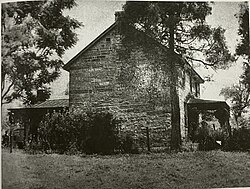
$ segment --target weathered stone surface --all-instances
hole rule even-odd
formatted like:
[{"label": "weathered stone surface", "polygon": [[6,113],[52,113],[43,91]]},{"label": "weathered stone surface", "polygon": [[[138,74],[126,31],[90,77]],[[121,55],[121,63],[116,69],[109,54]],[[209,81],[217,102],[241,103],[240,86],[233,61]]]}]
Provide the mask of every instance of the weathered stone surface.
[{"label": "weathered stone surface", "polygon": [[[126,63],[120,60],[117,54],[117,48],[121,46],[120,41],[121,37],[115,28],[100,39],[73,62],[70,67],[70,82],[69,89],[70,107],[85,108],[90,105],[92,108],[107,109],[113,109],[127,115],[128,121],[123,124],[128,128],[139,127],[143,128],[148,127],[155,128],[159,128],[164,130],[165,139],[169,137],[171,125],[170,103],[169,88],[167,72],[158,71],[158,75],[155,76],[154,83],[156,92],[151,94],[151,96],[144,94],[145,90],[143,87],[150,82],[149,77],[151,73],[145,69],[146,67],[154,62],[153,57],[147,56],[138,48],[133,49],[130,61],[132,60],[138,68],[137,75],[142,85],[136,86],[137,81],[133,81],[136,87],[130,88],[124,87],[119,79],[122,68]],[[191,92],[190,86],[190,69],[184,66],[179,68],[179,85],[178,90],[180,102],[181,116],[181,132],[183,137],[187,135],[187,130],[185,127],[185,109],[184,105],[186,96]],[[166,61],[160,64],[167,64]]]}]

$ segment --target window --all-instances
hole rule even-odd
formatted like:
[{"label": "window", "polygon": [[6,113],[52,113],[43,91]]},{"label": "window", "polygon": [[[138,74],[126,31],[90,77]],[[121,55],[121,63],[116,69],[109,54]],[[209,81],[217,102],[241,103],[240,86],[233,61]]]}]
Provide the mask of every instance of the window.
[{"label": "window", "polygon": [[111,43],[111,38],[106,38],[106,42],[109,43]]},{"label": "window", "polygon": [[195,96],[198,97],[199,97],[200,91],[199,83],[197,82],[195,82]]},{"label": "window", "polygon": [[193,84],[193,82],[191,74],[190,75],[189,79],[190,77],[190,92],[192,92]]},{"label": "window", "polygon": [[185,70],[184,70],[181,72],[182,74],[181,78],[182,76],[182,87],[185,87],[186,75]]}]

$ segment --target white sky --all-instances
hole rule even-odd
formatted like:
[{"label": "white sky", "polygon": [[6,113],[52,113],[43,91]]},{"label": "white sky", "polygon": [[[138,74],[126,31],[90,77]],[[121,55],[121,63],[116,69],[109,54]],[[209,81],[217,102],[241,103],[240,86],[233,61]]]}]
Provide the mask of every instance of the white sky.
[{"label": "white sky", "polygon": [[[66,52],[63,58],[64,62],[66,63],[75,55],[88,44],[100,34],[114,22],[114,13],[118,10],[122,10],[122,5],[126,2],[122,1],[83,1],[77,0],[78,6],[69,11],[64,13],[67,14],[75,18],[83,23],[85,27],[83,27],[77,31],[79,40],[76,46]],[[232,53],[234,53],[237,42],[238,37],[237,32],[238,26],[238,22],[234,15],[239,12],[239,0],[234,2],[216,2],[213,5],[212,15],[207,18],[208,23],[214,26],[221,26],[226,30],[225,34],[227,43]],[[210,99],[224,100],[224,97],[219,95],[221,88],[225,87],[237,82],[242,71],[242,65],[240,61],[236,63],[228,69],[224,70],[213,71],[212,69],[204,69],[200,68],[196,71],[203,77],[206,75],[213,75],[213,82],[206,82],[201,88],[201,98]],[[61,96],[66,88],[68,81],[68,73],[64,70],[60,79],[59,79],[52,85],[53,91],[52,97],[55,98]]]}]

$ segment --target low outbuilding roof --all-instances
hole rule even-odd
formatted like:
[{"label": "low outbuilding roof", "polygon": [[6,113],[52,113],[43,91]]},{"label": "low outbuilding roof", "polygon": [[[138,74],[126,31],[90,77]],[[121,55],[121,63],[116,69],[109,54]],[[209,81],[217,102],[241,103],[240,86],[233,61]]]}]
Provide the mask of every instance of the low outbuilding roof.
[{"label": "low outbuilding roof", "polygon": [[65,107],[69,107],[69,99],[56,99],[54,100],[47,100],[41,103],[37,104],[34,105],[29,108],[58,108]]},{"label": "low outbuilding roof", "polygon": [[10,108],[7,110],[11,110],[28,109],[41,109],[58,108],[68,108],[69,106],[69,99],[55,99],[53,100],[47,100],[43,102],[33,105],[29,107],[17,108]]}]

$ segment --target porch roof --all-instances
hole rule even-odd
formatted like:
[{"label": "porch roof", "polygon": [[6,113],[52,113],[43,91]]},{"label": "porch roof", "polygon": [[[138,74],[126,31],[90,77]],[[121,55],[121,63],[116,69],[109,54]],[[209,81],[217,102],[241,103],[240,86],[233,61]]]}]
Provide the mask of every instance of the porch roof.
[{"label": "porch roof", "polygon": [[211,100],[199,99],[191,99],[187,102],[188,106],[195,107],[201,110],[215,110],[219,109],[224,108],[228,110],[230,109],[230,106],[224,101]]},{"label": "porch roof", "polygon": [[69,106],[69,99],[55,99],[53,100],[47,100],[43,102],[33,105],[29,107],[12,108],[7,109],[9,110],[19,110],[36,109],[46,109],[63,108],[68,108]]}]

